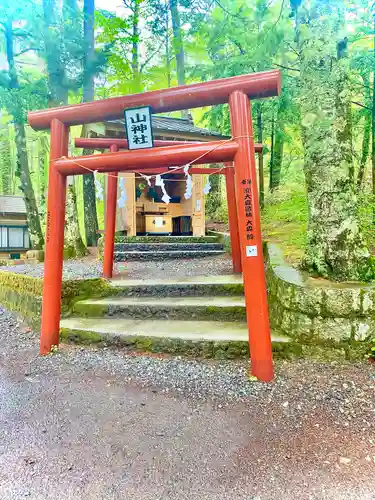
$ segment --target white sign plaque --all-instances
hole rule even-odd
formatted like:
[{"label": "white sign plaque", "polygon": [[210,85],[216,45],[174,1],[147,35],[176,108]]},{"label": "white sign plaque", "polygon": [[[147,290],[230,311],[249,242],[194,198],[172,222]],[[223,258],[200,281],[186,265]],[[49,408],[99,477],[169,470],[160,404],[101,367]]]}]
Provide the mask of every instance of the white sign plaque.
[{"label": "white sign plaque", "polygon": [[129,150],[151,148],[153,147],[153,138],[151,116],[151,109],[148,105],[143,107],[127,109],[124,111],[125,117],[125,124]]},{"label": "white sign plaque", "polygon": [[256,257],[258,255],[257,246],[255,245],[249,245],[251,246],[246,246],[246,256],[249,257]]}]

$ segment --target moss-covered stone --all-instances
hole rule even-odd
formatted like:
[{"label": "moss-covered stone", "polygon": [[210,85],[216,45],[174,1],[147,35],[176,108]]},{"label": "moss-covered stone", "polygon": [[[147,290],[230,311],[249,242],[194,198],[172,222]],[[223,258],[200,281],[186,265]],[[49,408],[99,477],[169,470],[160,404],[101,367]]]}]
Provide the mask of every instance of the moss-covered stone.
[{"label": "moss-covered stone", "polygon": [[[43,289],[43,280],[41,279],[21,274],[4,271],[0,271],[0,303],[12,311],[16,312],[29,324],[34,328],[39,328],[40,324]],[[102,279],[90,279],[88,280],[69,280],[63,281],[61,299],[62,313],[67,314],[71,311],[75,302],[89,297],[100,297],[116,293],[107,281]]]},{"label": "moss-covered stone", "polygon": [[311,318],[304,314],[295,311],[291,311],[285,308],[284,310],[280,327],[281,331],[291,337],[296,337],[302,334],[310,334],[312,329],[313,322]]},{"label": "moss-covered stone", "polygon": [[372,316],[375,312],[375,287],[364,284],[356,283],[341,284],[311,280],[300,273],[294,269],[289,276],[287,272],[280,273],[280,269],[288,267],[282,259],[281,252],[274,249],[275,245],[268,245],[265,252],[266,257],[267,285],[271,326],[296,339],[303,345],[318,345],[320,341],[331,341],[337,345],[342,342],[346,343],[344,347],[349,349],[349,340],[366,342],[371,335],[375,335],[374,321]]},{"label": "moss-covered stone", "polygon": [[108,306],[106,305],[94,303],[88,303],[77,301],[73,306],[73,313],[86,317],[104,317],[108,312]]},{"label": "moss-covered stone", "polygon": [[23,292],[31,294],[37,296],[41,296],[43,289],[43,280],[38,278],[31,277],[26,275],[4,271],[0,271],[0,288],[4,287],[9,288],[15,291]]},{"label": "moss-covered stone", "polygon": [[295,286],[295,292],[290,303],[290,309],[298,311],[304,314],[313,316],[321,314],[321,310],[323,301],[323,291],[321,288],[307,287],[299,287]]},{"label": "moss-covered stone", "polygon": [[282,306],[288,309],[292,309],[292,304],[294,300],[294,296],[296,292],[296,289],[294,285],[285,281],[283,281],[279,279],[278,281],[277,279],[277,297],[278,301],[282,304]]},{"label": "moss-covered stone", "polygon": [[353,328],[352,333],[352,337],[355,341],[364,342],[369,340],[375,337],[375,318],[357,318],[352,321]]},{"label": "moss-covered stone", "polygon": [[[228,359],[249,358],[248,342],[214,342],[188,341],[176,339],[130,336],[106,336],[98,333],[80,330],[61,329],[61,340],[86,345],[90,344],[120,347],[141,352],[165,353],[223,360]],[[304,343],[300,339],[290,342],[276,342],[272,344],[274,359],[287,359],[306,358],[325,361],[363,360],[368,352],[368,344],[354,341],[337,343],[330,340],[323,341],[318,338],[316,342]]]},{"label": "moss-covered stone", "polygon": [[362,308],[361,310],[362,314],[366,315],[371,314],[375,312],[375,298],[374,289],[365,290],[367,289],[361,291],[362,293]]},{"label": "moss-covered stone", "polygon": [[180,282],[182,283],[146,285],[129,286],[124,283],[125,285],[113,287],[113,294],[124,296],[146,296],[169,297],[174,296],[178,297],[183,296],[236,296],[243,295],[244,288],[242,283],[236,283],[226,284],[222,283],[212,284],[201,284],[189,283]]},{"label": "moss-covered stone", "polygon": [[95,279],[79,280],[65,280],[62,285],[62,310],[64,313],[71,311],[74,305],[77,301],[86,299],[92,297],[104,297],[110,295],[114,295],[118,292],[105,280],[100,278],[93,278]]},{"label": "moss-covered stone", "polygon": [[89,331],[83,330],[71,330],[62,328],[60,331],[60,336],[61,340],[76,343],[87,345],[96,344],[104,342],[103,336],[97,333]]},{"label": "moss-covered stone", "polygon": [[324,294],[325,298],[324,302],[324,306],[322,311],[322,315],[330,317],[352,317],[361,312],[361,290],[358,288],[334,288],[324,288]]},{"label": "moss-covered stone", "polygon": [[35,260],[39,262],[44,262],[44,260],[45,252],[42,250],[28,250],[26,253],[26,259],[27,261],[31,260]]},{"label": "moss-covered stone", "polygon": [[345,340],[349,341],[351,339],[353,331],[353,324],[351,320],[347,318],[328,318],[318,317],[314,318],[313,331],[315,335],[321,339],[330,339],[339,342]]}]

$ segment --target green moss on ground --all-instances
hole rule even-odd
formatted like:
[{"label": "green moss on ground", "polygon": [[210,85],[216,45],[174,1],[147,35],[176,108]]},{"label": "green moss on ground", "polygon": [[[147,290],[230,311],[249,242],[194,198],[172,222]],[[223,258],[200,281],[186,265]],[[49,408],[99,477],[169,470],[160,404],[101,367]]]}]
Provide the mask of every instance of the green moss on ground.
[{"label": "green moss on ground", "polygon": [[[247,341],[220,342],[214,341],[187,341],[179,339],[160,338],[137,336],[113,336],[82,330],[61,329],[61,340],[85,345],[96,344],[110,345],[140,352],[163,353],[222,360],[233,359],[249,359],[249,346]],[[341,361],[359,361],[368,357],[369,344],[365,342],[347,342],[335,343],[328,341],[315,343],[303,344],[297,341],[289,342],[273,342],[272,346],[274,359],[309,359],[322,362]]]},{"label": "green moss on ground", "polygon": [[306,242],[308,211],[306,193],[300,186],[296,186],[294,190],[286,190],[282,187],[267,198],[265,207],[262,216],[262,230],[265,239],[272,243],[280,244],[287,261],[294,263],[299,263],[303,255]]},{"label": "green moss on ground", "polygon": [[[0,271],[0,303],[10,310],[18,313],[28,324],[34,328],[39,328],[40,323],[43,288],[43,279],[32,277],[26,275],[4,271]],[[105,279],[97,278],[98,279],[78,280],[69,280],[63,281],[61,300],[63,314],[68,314],[76,302],[91,297],[99,297],[116,294],[116,290],[113,290],[109,283]]]}]

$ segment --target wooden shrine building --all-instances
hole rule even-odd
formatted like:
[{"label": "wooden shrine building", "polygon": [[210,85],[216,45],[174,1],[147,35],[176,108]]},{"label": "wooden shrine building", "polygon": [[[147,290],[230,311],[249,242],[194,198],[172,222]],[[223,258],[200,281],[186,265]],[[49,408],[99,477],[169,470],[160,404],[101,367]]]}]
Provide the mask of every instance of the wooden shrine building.
[{"label": "wooden shrine building", "polygon": [[[199,174],[192,176],[193,184],[192,197],[186,200],[184,196],[186,185],[184,174],[163,175],[166,190],[171,199],[168,205],[161,200],[162,195],[161,188],[153,185],[149,186],[146,180],[136,173],[120,172],[119,179],[124,176],[127,199],[125,207],[121,209],[117,208],[116,231],[121,232],[129,236],[166,234],[171,235],[184,235],[205,236],[205,203],[203,191],[205,176]],[[154,140],[167,140],[203,142],[226,140],[230,138],[216,132],[194,126],[191,118],[178,118],[153,115],[152,121]],[[102,123],[98,123],[90,126],[90,137],[94,138],[107,137],[125,139],[126,134],[123,120],[115,120]],[[150,164],[150,169],[154,165]]]}]

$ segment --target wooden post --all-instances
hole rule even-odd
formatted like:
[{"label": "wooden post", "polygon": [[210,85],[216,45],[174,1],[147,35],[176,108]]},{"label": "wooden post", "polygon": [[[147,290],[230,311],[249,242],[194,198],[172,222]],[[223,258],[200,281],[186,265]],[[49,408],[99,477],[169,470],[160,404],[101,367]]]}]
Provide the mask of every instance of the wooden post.
[{"label": "wooden post", "polygon": [[271,339],[269,323],[264,263],[262,247],[257,181],[253,132],[250,104],[247,95],[240,91],[236,91],[231,94],[229,101],[231,120],[232,135],[234,139],[239,144],[239,148],[234,158],[235,176],[240,240],[244,281],[245,296],[251,360],[251,371],[259,380],[267,382],[272,380],[274,375],[273,368]]}]

